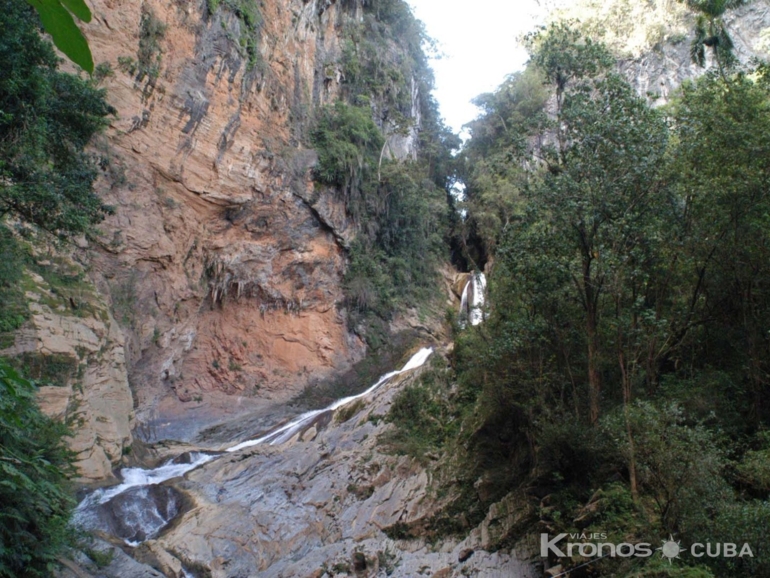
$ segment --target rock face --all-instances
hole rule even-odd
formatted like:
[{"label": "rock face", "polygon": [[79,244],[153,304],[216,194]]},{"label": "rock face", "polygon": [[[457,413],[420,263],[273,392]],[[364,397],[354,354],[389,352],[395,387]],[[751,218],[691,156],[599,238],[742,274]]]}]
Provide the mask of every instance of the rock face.
[{"label": "rock face", "polygon": [[[638,58],[626,60],[620,63],[621,70],[640,94],[649,96],[655,104],[662,105],[668,102],[685,80],[697,78],[714,65],[707,50],[708,61],[706,69],[701,68],[692,62],[690,55],[690,43],[692,39],[694,24],[689,24],[689,35],[680,37],[677,42],[669,42],[661,44]],[[728,12],[725,16],[725,22],[734,44],[734,53],[741,63],[748,63],[754,58],[768,58],[770,54],[770,3],[766,0],[756,0],[747,5]]]},{"label": "rock face", "polygon": [[190,496],[193,506],[152,544],[155,550],[162,549],[188,567],[207,568],[213,578],[242,576],[289,577],[334,575],[391,576],[412,577],[418,575],[508,577],[535,576],[533,568],[508,549],[492,553],[485,550],[495,545],[494,533],[507,522],[504,503],[466,540],[449,539],[431,544],[424,538],[407,538],[419,534],[441,503],[430,493],[430,472],[410,458],[383,454],[376,438],[390,426],[382,420],[395,394],[415,378],[414,371],[388,383],[365,399],[322,416],[287,443],[276,446],[262,445],[226,455],[194,471],[176,485]]},{"label": "rock face", "polygon": [[[104,233],[93,262],[97,283],[110,298],[118,320],[128,332],[127,361],[137,405],[137,434],[149,441],[166,437],[189,439],[200,429],[229,414],[288,399],[308,382],[346,369],[364,354],[363,341],[348,331],[341,284],[345,263],[344,248],[356,231],[332,191],[314,191],[310,173],[316,156],[299,145],[308,128],[309,111],[338,97],[340,76],[337,67],[343,25],[360,10],[356,2],[266,0],[241,11],[239,2],[151,0],[93,0],[94,20],[85,29],[110,102],[119,111],[107,133],[94,147],[104,158],[105,173],[99,188],[116,213],[101,226]],[[392,144],[393,154],[404,155],[414,143],[406,137]],[[173,423],[186,423],[185,428],[166,428]]]},{"label": "rock face", "polygon": [[[76,465],[82,482],[95,482],[113,478],[112,469],[132,443],[130,427],[133,414],[133,401],[127,378],[123,334],[111,314],[108,306],[88,281],[59,286],[35,273],[27,270],[24,281],[31,315],[29,321],[16,333],[14,343],[0,351],[0,355],[15,358],[28,377],[55,385],[40,386],[38,399],[42,410],[50,416],[70,420],[74,425],[74,437],[69,440],[70,447],[76,452]],[[85,274],[76,262],[66,262],[66,266],[79,277]]]}]

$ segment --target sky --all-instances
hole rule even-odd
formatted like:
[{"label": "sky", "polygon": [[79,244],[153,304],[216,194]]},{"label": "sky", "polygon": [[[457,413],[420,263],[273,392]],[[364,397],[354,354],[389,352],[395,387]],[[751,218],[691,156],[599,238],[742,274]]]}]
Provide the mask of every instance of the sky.
[{"label": "sky", "polygon": [[542,17],[542,1],[534,0],[476,0],[472,2],[440,0],[408,0],[417,18],[424,22],[429,35],[438,41],[439,49],[443,54],[442,58],[431,62],[436,78],[436,88],[434,94],[439,104],[441,113],[449,127],[459,132],[463,124],[475,119],[479,111],[469,101],[480,94],[492,91],[504,81],[505,76],[522,68],[527,59],[526,53],[517,41],[520,36],[533,29]]}]

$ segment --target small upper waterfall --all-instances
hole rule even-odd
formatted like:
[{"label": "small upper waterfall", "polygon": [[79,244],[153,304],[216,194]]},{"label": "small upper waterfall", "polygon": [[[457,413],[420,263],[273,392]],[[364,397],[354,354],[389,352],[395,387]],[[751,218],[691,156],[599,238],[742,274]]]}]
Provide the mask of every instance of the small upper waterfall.
[{"label": "small upper waterfall", "polygon": [[[86,496],[76,508],[73,518],[75,524],[89,530],[101,530],[122,539],[129,545],[134,546],[159,534],[181,511],[182,499],[178,491],[162,482],[181,476],[195,468],[219,457],[223,452],[186,452],[154,469],[125,468],[120,471],[122,483],[114,487],[98,489]],[[309,411],[258,438],[239,443],[224,450],[229,453],[268,442],[272,445],[279,445],[289,440],[323,413],[337,409],[369,394],[395,376],[423,365],[433,352],[432,348],[422,348],[400,369],[386,374],[364,392],[337,400],[324,409]]]},{"label": "small upper waterfall", "polygon": [[486,288],[486,278],[483,272],[475,272],[470,274],[470,278],[465,286],[462,293],[460,311],[460,322],[463,327],[467,321],[473,326],[478,325],[483,322],[486,317],[484,309]]}]

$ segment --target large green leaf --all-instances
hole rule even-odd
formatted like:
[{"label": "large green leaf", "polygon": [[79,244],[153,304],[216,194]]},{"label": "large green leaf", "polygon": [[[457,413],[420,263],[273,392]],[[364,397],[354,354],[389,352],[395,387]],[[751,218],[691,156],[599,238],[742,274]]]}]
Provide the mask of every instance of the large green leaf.
[{"label": "large green leaf", "polygon": [[[51,36],[54,43],[67,57],[91,74],[94,68],[92,56],[86,39],[75,23],[72,16],[59,0],[27,0],[38,12],[44,28]],[[81,0],[63,0],[68,4],[78,5],[76,15],[81,13],[86,17],[83,7],[87,12],[88,21],[91,13]]]},{"label": "large green leaf", "polygon": [[80,20],[87,23],[91,21],[92,14],[90,10],[83,0],[60,0],[61,3],[76,17]]}]

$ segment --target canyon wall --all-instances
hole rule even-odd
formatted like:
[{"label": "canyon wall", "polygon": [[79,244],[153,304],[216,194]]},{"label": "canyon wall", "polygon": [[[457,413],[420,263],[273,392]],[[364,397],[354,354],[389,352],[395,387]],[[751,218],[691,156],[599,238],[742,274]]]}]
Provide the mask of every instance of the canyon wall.
[{"label": "canyon wall", "polygon": [[[686,81],[699,77],[709,69],[714,70],[716,66],[710,50],[706,50],[707,56],[706,68],[702,68],[692,62],[690,52],[691,42],[694,35],[694,18],[689,17],[683,25],[684,33],[674,35],[657,43],[637,57],[620,59],[620,69],[640,94],[648,96],[655,105],[668,104],[675,95],[678,88]],[[747,5],[728,11],[725,15],[724,20],[734,44],[734,54],[742,64],[749,64],[756,59],[767,59],[770,55],[770,3],[766,0],[756,0]]]},{"label": "canyon wall", "polygon": [[[246,11],[247,2],[101,1],[92,2],[94,21],[85,29],[96,61],[112,70],[103,80],[110,102],[119,112],[97,148],[104,155],[106,170],[99,189],[107,202],[115,207],[92,254],[97,285],[108,295],[128,335],[128,367],[137,406],[137,431],[150,441],[170,435],[185,438],[208,421],[254,405],[255,400],[285,400],[310,380],[343,370],[364,353],[361,341],[347,330],[341,283],[345,259],[339,240],[352,225],[344,218],[344,208],[313,191],[310,172],[315,156],[300,145],[311,109],[336,98],[339,77],[333,69],[338,56],[340,27],[355,14],[355,5],[346,13],[339,4],[324,2],[262,2]],[[163,426],[192,416],[186,429],[167,431]],[[323,220],[314,202],[331,216]]]}]

